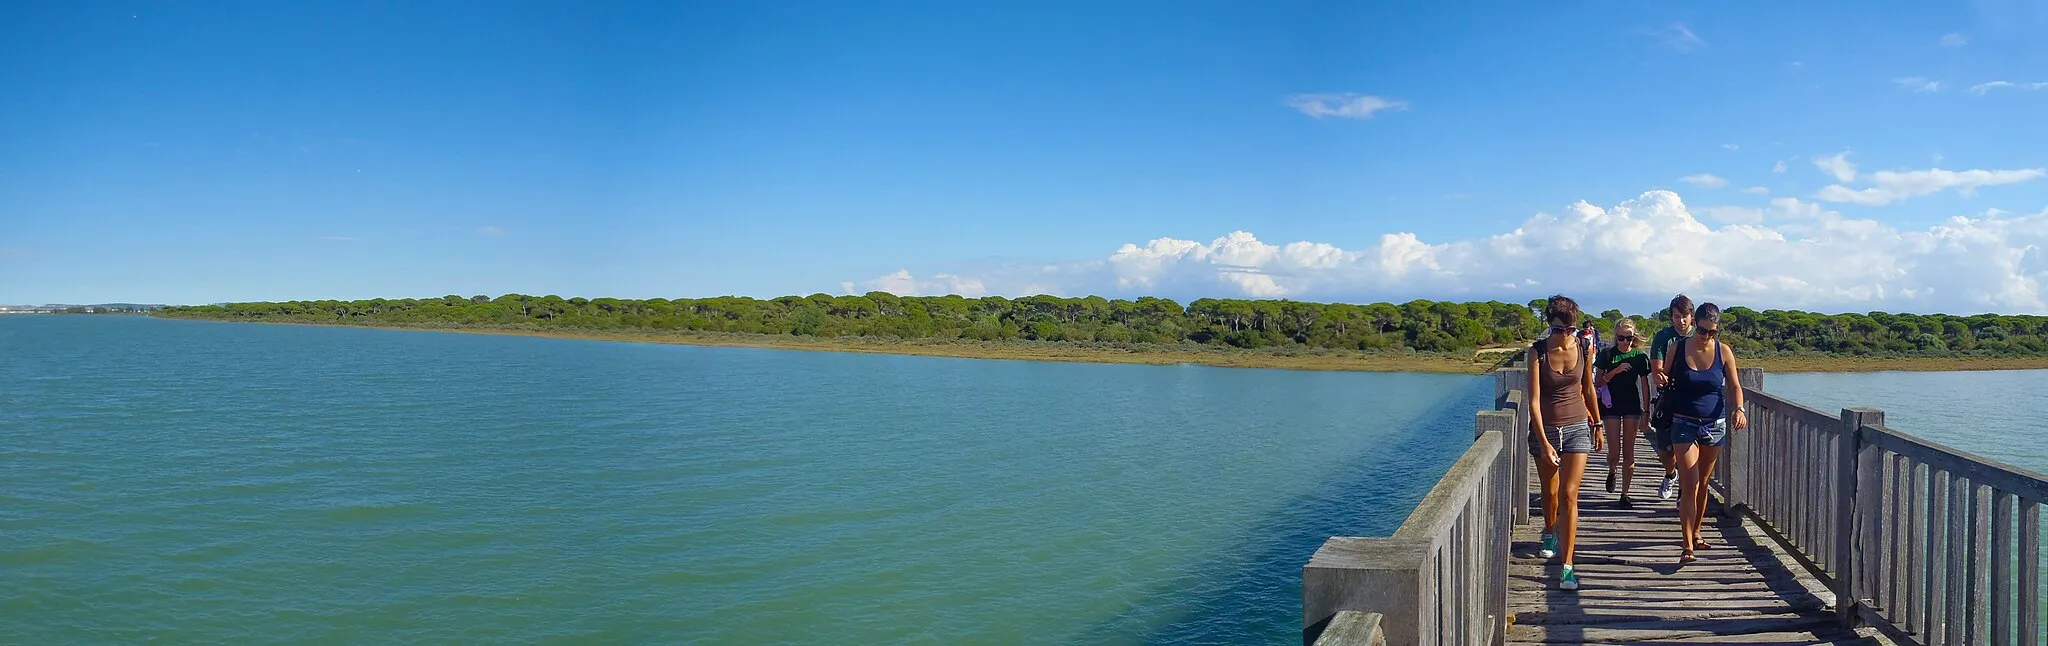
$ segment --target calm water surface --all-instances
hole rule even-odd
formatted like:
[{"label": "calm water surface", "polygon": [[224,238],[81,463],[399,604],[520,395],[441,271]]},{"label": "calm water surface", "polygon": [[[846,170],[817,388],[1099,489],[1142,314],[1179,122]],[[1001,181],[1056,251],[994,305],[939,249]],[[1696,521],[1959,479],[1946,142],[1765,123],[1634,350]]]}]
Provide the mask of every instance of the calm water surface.
[{"label": "calm water surface", "polygon": [[2040,472],[2048,472],[2048,442],[2040,441],[2038,430],[2048,423],[2048,370],[2021,371],[1824,373],[1808,374],[1798,373],[1766,374],[1766,390],[1833,415],[1848,407],[1872,407],[1886,412],[1886,426],[1988,458]]},{"label": "calm water surface", "polygon": [[90,317],[0,316],[0,644],[165,640],[170,642],[643,641],[699,643],[1283,643],[1298,640],[1300,567],[1326,535],[1389,533],[1466,444],[1491,382],[1473,377],[1010,362],[630,344],[453,334]]}]

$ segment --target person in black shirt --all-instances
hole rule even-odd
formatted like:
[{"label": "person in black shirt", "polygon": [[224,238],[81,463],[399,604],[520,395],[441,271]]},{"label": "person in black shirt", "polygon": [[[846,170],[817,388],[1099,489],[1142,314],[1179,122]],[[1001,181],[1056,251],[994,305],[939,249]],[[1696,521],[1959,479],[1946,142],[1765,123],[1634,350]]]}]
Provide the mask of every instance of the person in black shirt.
[{"label": "person in black shirt", "polygon": [[1606,483],[1607,492],[1617,491],[1617,471],[1620,475],[1620,496],[1616,504],[1625,508],[1633,506],[1631,496],[1635,462],[1635,438],[1641,431],[1647,409],[1648,381],[1651,374],[1651,360],[1640,348],[1634,323],[1626,318],[1615,323],[1613,346],[1600,350],[1595,362],[1597,382],[1601,387],[1601,418],[1606,421],[1607,445],[1606,458],[1609,468]]}]

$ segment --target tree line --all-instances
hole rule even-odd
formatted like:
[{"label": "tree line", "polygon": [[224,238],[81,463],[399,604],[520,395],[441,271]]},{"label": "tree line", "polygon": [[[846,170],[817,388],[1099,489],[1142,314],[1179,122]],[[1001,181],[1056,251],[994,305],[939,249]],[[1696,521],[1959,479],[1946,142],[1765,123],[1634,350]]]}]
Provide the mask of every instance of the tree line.
[{"label": "tree line", "polygon": [[[1525,343],[1543,333],[1542,298],[1527,303],[1416,301],[1365,305],[1274,300],[1198,299],[1185,305],[1164,298],[1110,299],[1099,297],[900,297],[881,291],[860,295],[815,295],[774,298],[626,299],[519,295],[394,299],[259,302],[163,308],[157,315],[181,318],[436,327],[481,327],[608,331],[712,332],[799,336],[996,341],[1013,340],[1122,344],[1202,344],[1247,348],[1304,347],[1336,350],[1450,352]],[[1854,355],[2027,355],[2048,353],[2048,316],[1857,313],[1835,314],[1730,307],[1723,314],[1723,336],[1740,350],[1754,354],[1820,353]],[[1632,315],[1610,309],[1581,321],[1600,325],[1604,339],[1615,320],[1631,317],[1645,336],[1666,325],[1663,313]]]}]

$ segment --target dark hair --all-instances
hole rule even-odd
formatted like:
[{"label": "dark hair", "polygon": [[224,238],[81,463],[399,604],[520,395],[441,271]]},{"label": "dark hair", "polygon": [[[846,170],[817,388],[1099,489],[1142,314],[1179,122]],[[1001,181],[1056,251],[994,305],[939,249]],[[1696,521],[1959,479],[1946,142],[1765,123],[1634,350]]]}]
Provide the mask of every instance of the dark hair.
[{"label": "dark hair", "polygon": [[1718,322],[1721,314],[1721,310],[1715,303],[1705,303],[1698,306],[1694,314],[1694,321],[1695,325],[1710,322]]},{"label": "dark hair", "polygon": [[1567,325],[1575,325],[1581,314],[1578,304],[1571,298],[1561,295],[1554,295],[1548,299],[1545,308],[1545,323],[1550,323],[1560,319],[1565,320]]},{"label": "dark hair", "polygon": [[1692,311],[1694,307],[1693,303],[1689,297],[1683,294],[1679,294],[1670,301],[1668,312],[1685,312]]}]

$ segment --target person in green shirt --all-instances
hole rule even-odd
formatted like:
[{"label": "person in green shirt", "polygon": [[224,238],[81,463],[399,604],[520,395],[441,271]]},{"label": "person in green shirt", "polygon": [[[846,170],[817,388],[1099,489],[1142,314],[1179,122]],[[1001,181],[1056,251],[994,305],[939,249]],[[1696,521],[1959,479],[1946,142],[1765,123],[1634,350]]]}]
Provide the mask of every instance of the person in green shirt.
[{"label": "person in green shirt", "polygon": [[[1680,294],[1671,299],[1667,312],[1672,326],[1656,332],[1648,348],[1653,381],[1660,394],[1670,383],[1669,376],[1664,373],[1666,355],[1675,341],[1689,335],[1685,333],[1691,331],[1694,308],[1692,301],[1685,294]],[[1678,482],[1668,429],[1660,430],[1650,428],[1645,424],[1644,431],[1666,472],[1658,491],[1659,499],[1670,500],[1676,495]]]},{"label": "person in green shirt", "polygon": [[1606,422],[1607,444],[1606,458],[1609,469],[1606,480],[1606,490],[1613,494],[1617,489],[1617,471],[1620,475],[1620,495],[1616,504],[1621,508],[1633,507],[1631,495],[1635,461],[1635,435],[1641,431],[1648,408],[1648,385],[1651,374],[1651,358],[1639,348],[1639,340],[1633,320],[1622,319],[1613,326],[1613,346],[1601,349],[1595,361],[1596,381],[1600,386],[1601,419]]}]

